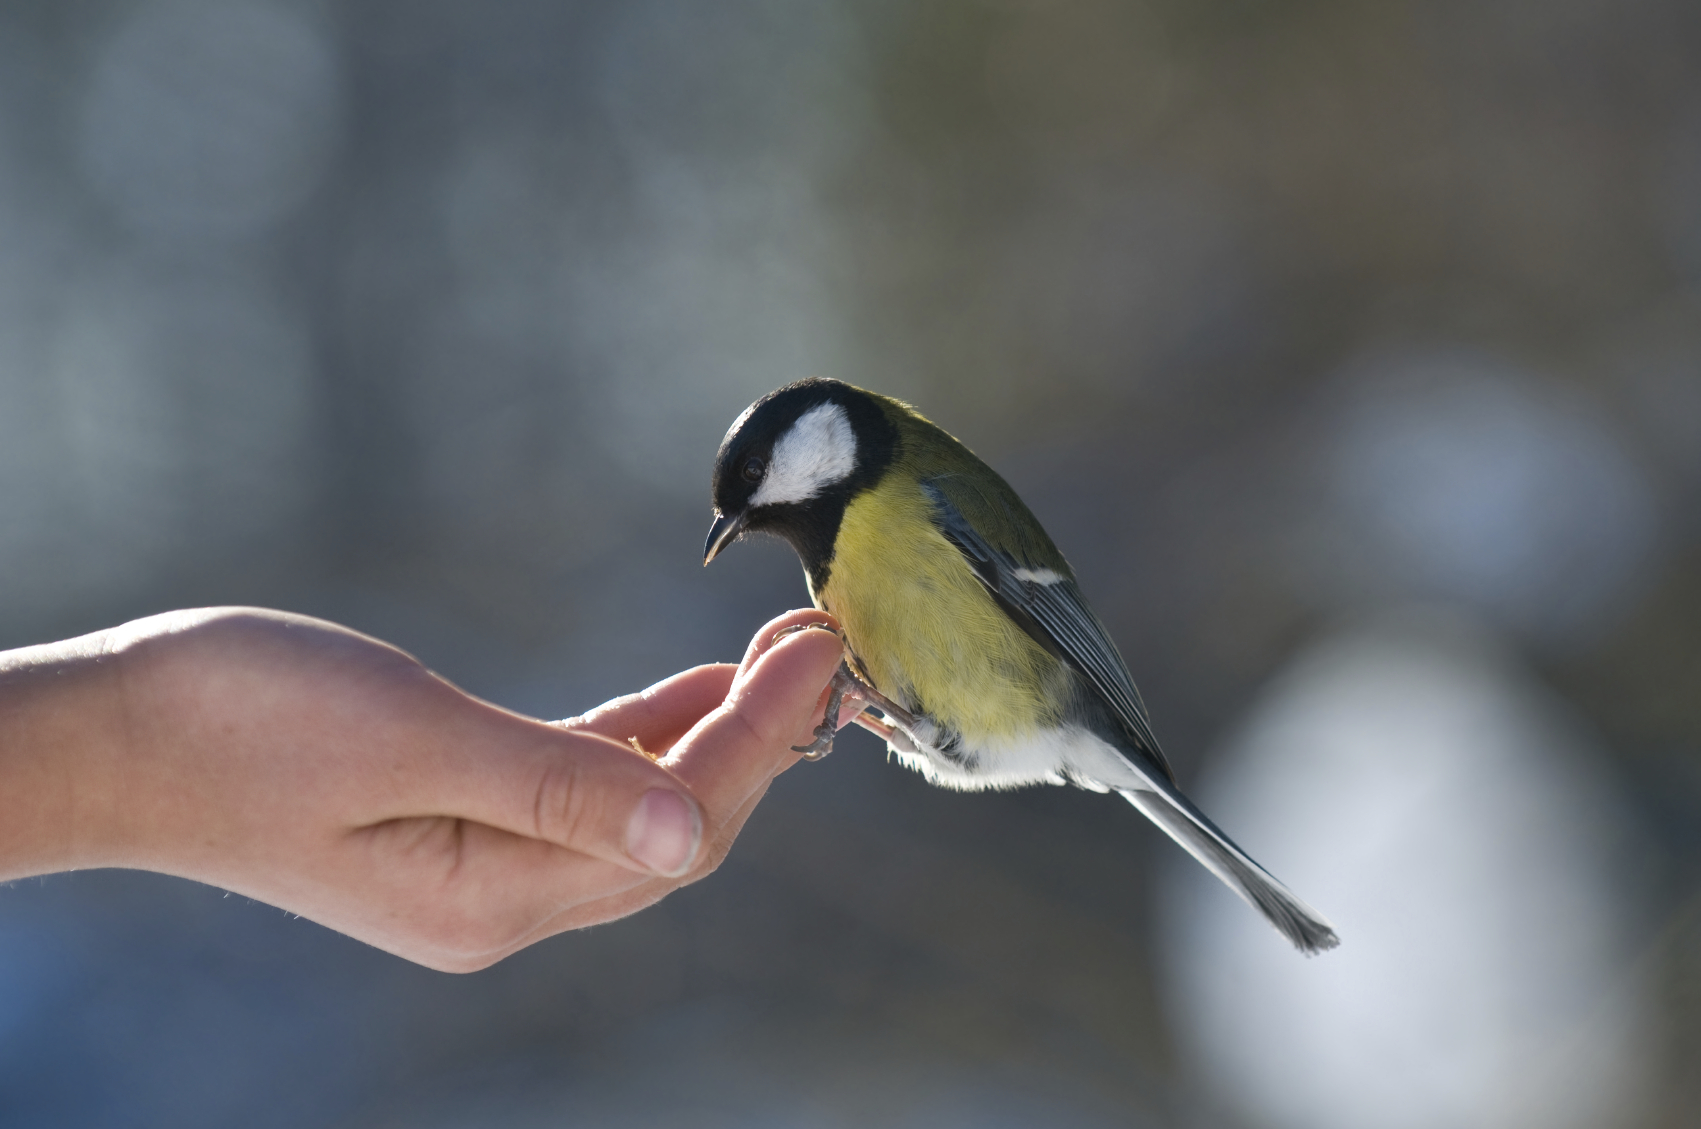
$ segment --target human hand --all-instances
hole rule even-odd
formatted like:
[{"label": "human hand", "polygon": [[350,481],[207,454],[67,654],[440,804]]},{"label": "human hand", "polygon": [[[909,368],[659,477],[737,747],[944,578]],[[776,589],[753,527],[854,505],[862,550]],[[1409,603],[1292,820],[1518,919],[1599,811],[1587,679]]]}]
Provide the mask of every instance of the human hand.
[{"label": "human hand", "polygon": [[[774,641],[786,625],[826,621],[822,612],[793,612],[762,627],[740,666],[702,666],[557,725],[528,719],[468,696],[392,646],[322,621],[255,609],[217,609],[157,616],[79,640],[11,653],[0,665],[0,703],[24,701],[0,726],[23,719],[23,747],[50,750],[46,765],[7,752],[0,774],[26,782],[42,831],[34,842],[0,834],[0,877],[88,866],[139,867],[201,880],[278,906],[420,963],[452,972],[479,969],[553,933],[629,914],[715,869],[774,776],[791,765],[819,717],[842,644],[826,631],[802,631]],[[629,737],[660,758],[655,763],[632,749]]]}]

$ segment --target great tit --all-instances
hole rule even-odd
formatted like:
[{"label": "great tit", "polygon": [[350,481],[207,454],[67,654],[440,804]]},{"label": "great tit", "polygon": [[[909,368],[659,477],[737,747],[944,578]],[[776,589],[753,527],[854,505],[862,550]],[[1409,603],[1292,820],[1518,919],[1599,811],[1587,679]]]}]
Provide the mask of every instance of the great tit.
[{"label": "great tit", "polygon": [[1259,911],[1298,948],[1309,955],[1338,945],[1332,925],[1244,853],[1178,790],[1125,662],[1077,587],[1072,569],[1017,493],[969,449],[903,402],[832,380],[812,379],[788,385],[758,400],[735,420],[719,447],[711,482],[715,515],[705,548],[705,565],[744,533],[767,532],[787,540],[801,558],[812,600],[840,623],[848,654],[810,756],[830,749],[841,694],[848,689],[886,714],[885,722],[856,718],[887,739],[890,753],[940,786],[964,790],[1003,789],[1048,782],[1119,793]]}]

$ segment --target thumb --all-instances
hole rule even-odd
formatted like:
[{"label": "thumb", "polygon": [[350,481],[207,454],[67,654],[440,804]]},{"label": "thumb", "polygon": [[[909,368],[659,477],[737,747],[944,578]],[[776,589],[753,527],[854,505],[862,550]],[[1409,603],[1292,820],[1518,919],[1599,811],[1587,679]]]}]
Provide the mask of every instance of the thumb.
[{"label": "thumb", "polygon": [[688,872],[696,860],[703,836],[703,816],[698,802],[678,780],[618,742],[596,736],[594,745],[557,759],[545,769],[535,791],[537,838],[632,869],[665,877],[676,877]]},{"label": "thumb", "polygon": [[698,801],[678,778],[621,742],[584,730],[566,730],[489,707],[491,715],[454,727],[462,732],[443,733],[450,747],[464,752],[429,790],[440,797],[437,812],[463,817],[527,838],[539,840],[648,875],[675,877],[686,873],[697,859],[703,835],[703,815]]}]

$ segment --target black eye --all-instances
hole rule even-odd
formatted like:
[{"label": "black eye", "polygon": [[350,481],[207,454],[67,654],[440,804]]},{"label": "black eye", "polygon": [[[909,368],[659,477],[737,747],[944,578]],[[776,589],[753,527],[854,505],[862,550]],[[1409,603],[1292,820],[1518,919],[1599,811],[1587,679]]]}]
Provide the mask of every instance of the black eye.
[{"label": "black eye", "polygon": [[759,481],[765,472],[766,466],[765,460],[759,456],[753,456],[744,463],[742,470],[742,476],[747,482],[754,483]]}]

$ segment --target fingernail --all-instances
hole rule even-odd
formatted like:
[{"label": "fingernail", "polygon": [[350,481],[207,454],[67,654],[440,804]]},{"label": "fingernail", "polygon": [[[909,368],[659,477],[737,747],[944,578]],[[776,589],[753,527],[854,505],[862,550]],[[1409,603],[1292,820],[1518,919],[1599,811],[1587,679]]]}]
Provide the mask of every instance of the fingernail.
[{"label": "fingernail", "polygon": [[695,805],[673,790],[660,788],[646,792],[629,819],[625,848],[632,859],[661,876],[676,877],[685,873],[693,863],[700,842],[702,829],[700,816]]}]

